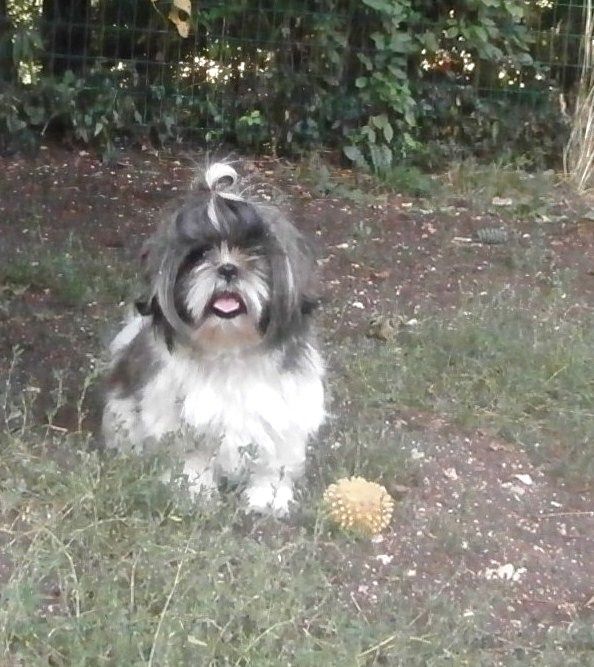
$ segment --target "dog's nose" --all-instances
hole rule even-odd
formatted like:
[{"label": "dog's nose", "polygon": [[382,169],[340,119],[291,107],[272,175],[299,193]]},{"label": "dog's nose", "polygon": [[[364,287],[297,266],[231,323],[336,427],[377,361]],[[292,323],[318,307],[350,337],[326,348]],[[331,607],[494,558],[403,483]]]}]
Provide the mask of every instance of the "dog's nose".
[{"label": "dog's nose", "polygon": [[229,263],[221,265],[218,269],[219,275],[223,277],[229,281],[238,276],[238,269],[236,265]]}]

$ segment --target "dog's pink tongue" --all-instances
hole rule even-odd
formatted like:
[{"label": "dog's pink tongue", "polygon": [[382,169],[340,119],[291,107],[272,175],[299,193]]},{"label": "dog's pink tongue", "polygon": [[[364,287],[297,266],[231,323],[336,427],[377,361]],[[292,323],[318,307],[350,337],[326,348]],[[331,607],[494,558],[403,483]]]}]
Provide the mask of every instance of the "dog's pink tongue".
[{"label": "dog's pink tongue", "polygon": [[217,298],[213,305],[215,309],[227,314],[235,311],[240,309],[241,305],[238,300],[234,297],[230,296],[222,296]]}]

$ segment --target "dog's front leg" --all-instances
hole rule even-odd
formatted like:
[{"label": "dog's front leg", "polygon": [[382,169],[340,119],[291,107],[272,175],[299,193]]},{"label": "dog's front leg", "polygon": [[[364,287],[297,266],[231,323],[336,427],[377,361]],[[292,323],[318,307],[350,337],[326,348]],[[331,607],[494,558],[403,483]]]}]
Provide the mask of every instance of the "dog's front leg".
[{"label": "dog's front leg", "polygon": [[258,457],[254,459],[250,468],[249,484],[245,492],[249,510],[260,513],[270,513],[278,517],[282,517],[288,514],[294,495],[294,483],[303,473],[305,464],[306,440],[293,435],[289,437],[278,437],[275,442],[273,452],[268,447]]},{"label": "dog's front leg", "polygon": [[[183,464],[182,474],[187,478],[189,492],[194,498],[200,495],[208,499],[212,498],[216,494],[217,486],[214,471],[214,463],[212,453],[202,451],[195,450],[185,453],[182,458]],[[171,471],[167,471],[162,476],[161,480],[165,483],[171,482]]]},{"label": "dog's front leg", "polygon": [[279,518],[286,516],[289,512],[289,507],[294,498],[293,485],[293,481],[285,476],[281,470],[278,475],[259,476],[251,482],[245,492],[247,502],[249,511],[264,514],[271,514]]},{"label": "dog's front leg", "polygon": [[217,486],[214,471],[214,463],[212,454],[208,452],[194,451],[185,454],[183,458],[183,473],[188,479],[189,490],[193,497],[201,494],[210,497],[215,493]]}]

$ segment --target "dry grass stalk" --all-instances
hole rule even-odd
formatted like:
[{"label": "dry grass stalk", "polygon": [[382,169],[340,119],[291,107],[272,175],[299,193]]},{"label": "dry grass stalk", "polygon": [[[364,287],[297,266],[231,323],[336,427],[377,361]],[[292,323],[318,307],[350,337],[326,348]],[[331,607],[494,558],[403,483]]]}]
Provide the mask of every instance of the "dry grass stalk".
[{"label": "dry grass stalk", "polygon": [[570,136],[564,151],[564,171],[580,192],[592,186],[594,174],[594,46],[594,8],[592,0],[586,0],[584,7],[585,17],[582,44],[582,56],[580,80],[573,118]]}]

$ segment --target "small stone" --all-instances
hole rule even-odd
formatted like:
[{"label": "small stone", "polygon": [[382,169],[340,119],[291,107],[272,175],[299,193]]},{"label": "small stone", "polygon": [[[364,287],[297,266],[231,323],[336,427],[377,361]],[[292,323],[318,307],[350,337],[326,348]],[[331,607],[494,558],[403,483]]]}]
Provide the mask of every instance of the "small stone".
[{"label": "small stone", "polygon": [[493,198],[491,202],[493,206],[504,207],[513,205],[513,201],[511,198],[505,197],[496,197],[498,196],[494,197]]},{"label": "small stone", "polygon": [[529,486],[533,485],[533,481],[530,475],[526,474],[516,474],[513,476],[527,486]]},{"label": "small stone", "polygon": [[393,559],[392,555],[381,554],[376,556],[376,560],[380,561],[383,565],[386,565],[391,563]]}]

